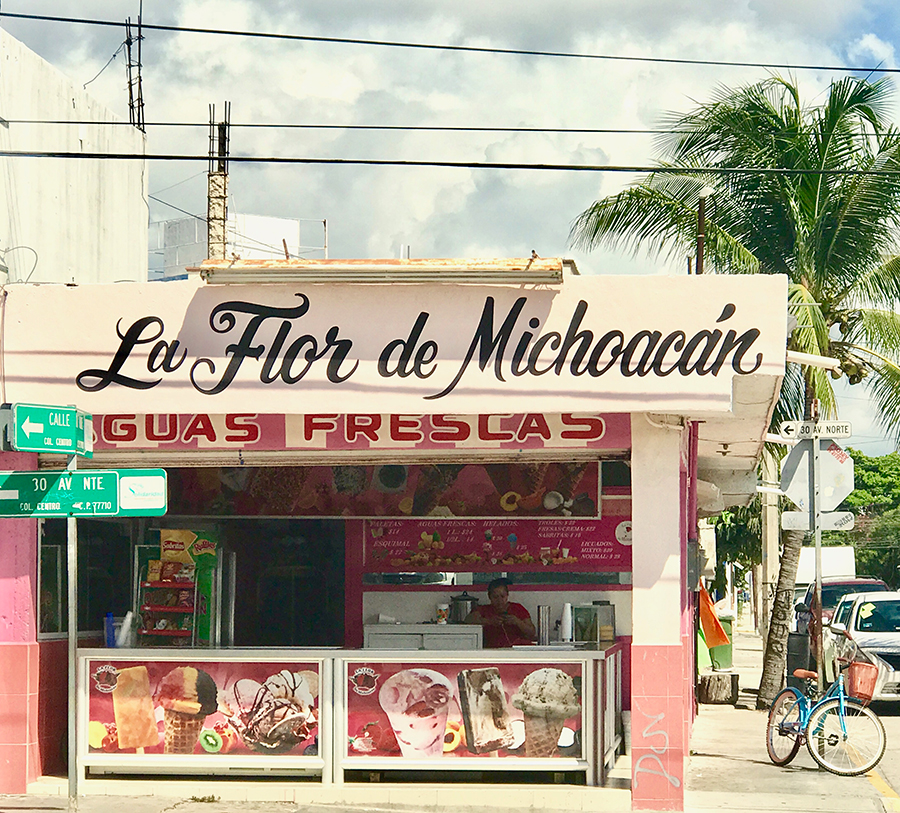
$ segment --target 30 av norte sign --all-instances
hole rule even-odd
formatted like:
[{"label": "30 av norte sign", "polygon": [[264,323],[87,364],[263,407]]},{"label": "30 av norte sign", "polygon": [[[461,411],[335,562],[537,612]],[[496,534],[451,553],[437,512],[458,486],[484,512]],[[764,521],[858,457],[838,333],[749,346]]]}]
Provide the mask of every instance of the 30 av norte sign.
[{"label": "30 av norte sign", "polygon": [[0,516],[11,517],[157,516],[165,514],[167,503],[167,483],[165,469],[135,469],[131,470],[92,470],[52,472],[48,471],[28,472],[0,471]]},{"label": "30 av norte sign", "polygon": [[835,439],[849,438],[852,434],[852,428],[850,423],[846,421],[785,421],[780,424],[780,432],[783,438],[801,440],[810,439],[814,436]]}]

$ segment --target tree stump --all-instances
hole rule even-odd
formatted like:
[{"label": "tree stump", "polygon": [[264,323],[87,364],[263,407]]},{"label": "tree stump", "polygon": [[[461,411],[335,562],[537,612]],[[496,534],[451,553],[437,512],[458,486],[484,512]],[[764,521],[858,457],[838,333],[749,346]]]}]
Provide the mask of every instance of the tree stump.
[{"label": "tree stump", "polygon": [[739,674],[726,672],[701,673],[698,690],[698,699],[700,703],[711,704],[727,704],[736,705],[739,695]]}]

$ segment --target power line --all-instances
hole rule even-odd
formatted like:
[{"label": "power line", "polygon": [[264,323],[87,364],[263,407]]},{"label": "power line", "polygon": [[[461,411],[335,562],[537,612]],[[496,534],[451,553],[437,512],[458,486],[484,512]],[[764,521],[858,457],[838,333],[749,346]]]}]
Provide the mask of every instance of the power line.
[{"label": "power line", "polygon": [[[692,133],[688,130],[657,129],[585,128],[457,126],[425,125],[388,125],[283,123],[231,123],[231,128],[256,129],[301,129],[381,131],[491,132],[577,134],[647,134]],[[122,126],[134,126],[129,122],[121,121],[9,119],[6,124],[18,124]],[[162,122],[145,122],[146,127],[207,128],[209,123],[193,122]]]},{"label": "power line", "polygon": [[[863,67],[711,60],[567,52],[426,43],[288,34],[141,23],[143,29],[174,33],[187,33],[304,42],[312,42],[471,53],[595,60],[607,60],[663,64],[695,65],[723,67],[747,67],[772,69],[878,73],[900,73],[900,68]],[[86,25],[119,27],[123,24],[117,21],[18,13],[0,12],[0,17]]]},{"label": "power line", "polygon": [[[759,167],[714,167],[634,166],[580,164],[547,164],[512,162],[480,162],[421,160],[292,157],[276,156],[250,156],[230,155],[228,161],[232,163],[253,164],[422,167],[476,169],[626,173],[641,174],[689,174],[698,176],[756,174],[776,176],[900,176],[900,169],[806,169]],[[0,157],[96,160],[139,160],[181,162],[208,161],[208,156],[180,154],[109,153],[50,151],[8,151],[0,151]]]}]

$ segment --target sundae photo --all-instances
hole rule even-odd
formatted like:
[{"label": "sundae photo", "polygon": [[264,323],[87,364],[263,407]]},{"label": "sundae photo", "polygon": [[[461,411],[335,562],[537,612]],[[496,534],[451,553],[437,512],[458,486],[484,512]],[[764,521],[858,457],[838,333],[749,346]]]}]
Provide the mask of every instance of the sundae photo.
[{"label": "sundae photo", "polygon": [[405,669],[393,675],[385,681],[379,693],[379,703],[387,715],[403,756],[407,758],[440,757],[443,753],[450,699],[452,695],[452,686],[445,676],[433,670],[425,669]]},{"label": "sundae photo", "polygon": [[239,679],[219,697],[219,708],[247,746],[254,751],[273,754],[287,752],[312,737],[318,721],[315,701],[318,696],[318,674],[309,670],[294,672],[285,669],[271,676],[261,683],[251,679]]}]

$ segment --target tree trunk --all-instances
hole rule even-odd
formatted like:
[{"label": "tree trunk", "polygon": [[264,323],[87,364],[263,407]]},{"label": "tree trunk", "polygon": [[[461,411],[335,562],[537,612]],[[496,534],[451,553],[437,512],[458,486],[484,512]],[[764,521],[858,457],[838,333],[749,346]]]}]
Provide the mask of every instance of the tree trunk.
[{"label": "tree trunk", "polygon": [[763,661],[763,669],[756,702],[757,709],[767,709],[783,685],[786,665],[787,642],[793,605],[793,593],[800,554],[805,532],[799,531],[782,533],[783,547],[780,567]]}]

